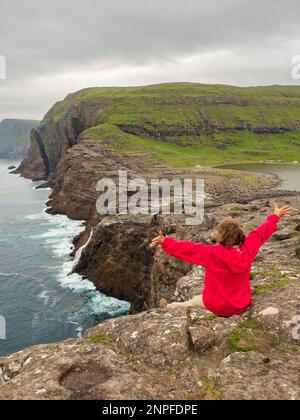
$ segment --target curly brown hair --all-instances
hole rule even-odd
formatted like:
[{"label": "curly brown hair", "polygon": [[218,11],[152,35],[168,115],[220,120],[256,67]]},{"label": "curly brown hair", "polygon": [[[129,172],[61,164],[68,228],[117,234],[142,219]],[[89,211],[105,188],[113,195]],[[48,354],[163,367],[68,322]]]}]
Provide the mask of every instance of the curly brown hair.
[{"label": "curly brown hair", "polygon": [[246,238],[245,234],[237,221],[236,221],[231,217],[226,217],[218,224],[216,232],[216,239],[217,243],[221,244],[229,248],[239,245],[243,244]]}]

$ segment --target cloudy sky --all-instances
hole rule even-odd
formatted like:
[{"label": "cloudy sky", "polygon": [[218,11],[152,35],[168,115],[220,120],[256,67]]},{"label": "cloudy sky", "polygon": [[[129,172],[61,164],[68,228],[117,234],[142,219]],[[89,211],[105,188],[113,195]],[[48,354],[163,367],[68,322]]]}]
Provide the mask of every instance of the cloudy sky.
[{"label": "cloudy sky", "polygon": [[[171,81],[186,81],[243,85],[300,84],[291,77],[292,57],[300,54],[300,0],[99,0],[1,0],[0,8],[0,118],[41,118],[52,105],[70,92],[89,86],[118,86],[139,85]],[[6,61],[6,79],[1,79],[3,75],[3,56]]]}]

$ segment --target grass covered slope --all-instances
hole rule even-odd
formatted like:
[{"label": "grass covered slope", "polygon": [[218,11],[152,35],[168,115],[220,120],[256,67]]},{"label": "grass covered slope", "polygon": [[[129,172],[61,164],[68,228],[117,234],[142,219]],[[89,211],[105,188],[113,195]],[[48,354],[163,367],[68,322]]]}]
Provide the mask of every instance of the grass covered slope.
[{"label": "grass covered slope", "polygon": [[114,88],[90,88],[69,95],[51,109],[40,126],[58,122],[66,117],[70,109],[83,103],[94,103],[101,102],[103,108],[98,117],[98,125],[89,129],[86,133],[96,140],[108,142],[110,147],[122,153],[148,153],[150,159],[160,159],[175,167],[238,161],[255,161],[271,159],[288,162],[300,160],[300,86],[281,86],[244,88],[219,85],[208,85],[189,83],[169,83],[140,87]]},{"label": "grass covered slope", "polygon": [[30,142],[30,130],[35,127],[40,123],[37,121],[28,120],[10,119],[6,119],[0,122],[0,158],[20,158],[25,156]]}]

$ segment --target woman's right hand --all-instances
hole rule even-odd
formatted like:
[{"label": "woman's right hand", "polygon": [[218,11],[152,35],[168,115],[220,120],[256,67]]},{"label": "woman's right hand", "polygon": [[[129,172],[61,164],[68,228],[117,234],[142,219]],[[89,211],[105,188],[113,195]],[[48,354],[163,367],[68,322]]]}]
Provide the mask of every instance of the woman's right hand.
[{"label": "woman's right hand", "polygon": [[158,236],[152,240],[151,245],[150,243],[150,248],[155,248],[159,245],[162,245],[165,239],[165,237],[161,231],[160,231]]}]

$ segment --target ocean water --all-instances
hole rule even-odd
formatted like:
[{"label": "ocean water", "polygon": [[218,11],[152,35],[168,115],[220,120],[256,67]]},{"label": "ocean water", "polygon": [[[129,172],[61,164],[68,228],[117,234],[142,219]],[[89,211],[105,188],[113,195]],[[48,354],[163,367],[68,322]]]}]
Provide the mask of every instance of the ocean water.
[{"label": "ocean water", "polygon": [[6,340],[0,339],[0,356],[4,356],[32,345],[57,341],[68,338],[81,336],[84,330],[106,319],[127,314],[130,307],[129,303],[108,297],[97,291],[92,283],[76,274],[69,275],[75,262],[69,258],[73,237],[83,230],[82,222],[71,220],[64,216],[53,216],[45,213],[45,204],[51,191],[34,189],[38,184],[8,173],[7,166],[20,163],[0,159],[0,317],[4,317],[6,322]]},{"label": "ocean water", "polygon": [[275,174],[281,179],[281,183],[278,189],[294,191],[300,191],[300,165],[298,164],[257,163],[238,163],[236,164],[227,164],[219,166],[219,168],[226,169],[231,169],[244,171],[270,173]]}]

